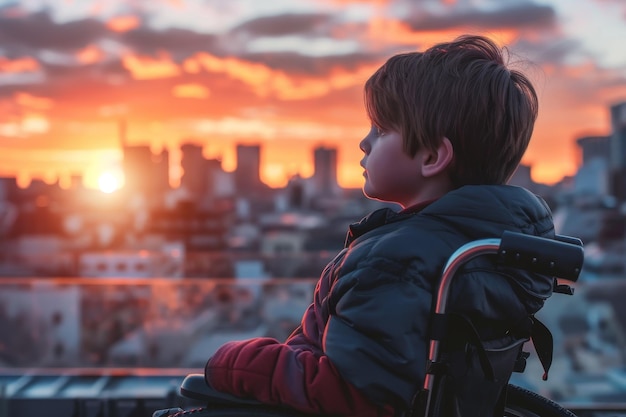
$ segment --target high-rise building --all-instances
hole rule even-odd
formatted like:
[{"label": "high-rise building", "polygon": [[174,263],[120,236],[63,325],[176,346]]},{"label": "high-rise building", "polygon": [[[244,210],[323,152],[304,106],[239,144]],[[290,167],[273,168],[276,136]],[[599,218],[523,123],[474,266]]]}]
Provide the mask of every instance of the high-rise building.
[{"label": "high-rise building", "polygon": [[123,168],[125,180],[124,188],[130,192],[143,194],[149,196],[165,192],[169,187],[169,152],[164,149],[158,154],[153,154],[149,146],[137,145],[132,146],[125,146],[123,150],[124,157],[123,162]]},{"label": "high-rise building", "polygon": [[164,193],[169,187],[169,153],[165,148],[158,154],[153,154],[149,146],[141,145],[128,145],[126,137],[126,123],[122,120],[119,125],[119,138],[123,153],[124,189],[131,194],[143,194],[144,196],[151,197]]},{"label": "high-rise building", "polygon": [[622,102],[611,106],[610,110],[611,118],[611,124],[612,132],[610,140],[610,163],[612,182],[612,192],[619,201],[626,201],[626,102]]},{"label": "high-rise building", "polygon": [[609,166],[611,162],[611,136],[585,136],[576,140],[581,155],[579,168],[574,178],[574,190],[578,195],[601,197],[611,194],[610,183],[611,176]]},{"label": "high-rise building", "polygon": [[202,146],[189,143],[187,143],[180,146],[182,154],[181,161],[182,174],[180,186],[182,187],[195,196],[199,195],[207,191],[208,187],[208,179],[205,164],[206,161],[202,153],[203,151]]},{"label": "high-rise building", "polygon": [[596,159],[601,159],[608,163],[610,161],[611,149],[611,136],[586,136],[577,139],[576,142],[579,148],[581,155],[581,165],[585,165]]},{"label": "high-rise building", "polygon": [[216,159],[206,159],[203,155],[203,150],[202,146],[189,143],[181,145],[182,156],[181,161],[181,166],[183,173],[181,180],[181,186],[198,199],[205,197],[213,197],[217,194],[223,193],[223,187],[219,187],[224,180],[221,161]]},{"label": "high-rise building", "polygon": [[611,139],[611,165],[613,168],[620,169],[626,168],[626,101],[618,104],[611,106],[610,112],[611,116],[611,126],[612,130]]},{"label": "high-rise building", "polygon": [[247,145],[239,144],[236,146],[237,166],[235,172],[235,185],[238,193],[246,193],[259,191],[261,187],[260,172],[260,154],[261,150],[260,145]]},{"label": "high-rise building", "polygon": [[329,148],[321,146],[314,149],[314,167],[313,182],[316,195],[335,195],[338,190],[337,175],[337,150],[334,148]]}]

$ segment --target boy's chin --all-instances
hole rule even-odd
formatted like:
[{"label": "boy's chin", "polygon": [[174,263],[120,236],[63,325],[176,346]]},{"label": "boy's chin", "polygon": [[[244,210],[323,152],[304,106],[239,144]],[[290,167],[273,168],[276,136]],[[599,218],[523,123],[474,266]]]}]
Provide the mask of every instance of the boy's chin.
[{"label": "boy's chin", "polygon": [[381,198],[374,192],[367,187],[367,183],[363,186],[362,191],[365,197],[369,199],[384,202],[388,202],[388,201]]},{"label": "boy's chin", "polygon": [[376,199],[374,198],[372,193],[368,186],[367,181],[366,181],[362,188],[362,191],[365,197],[366,197],[369,199]]},{"label": "boy's chin", "polygon": [[365,197],[371,200],[378,201],[384,203],[388,203],[393,205],[397,205],[400,209],[403,208],[402,204],[396,201],[384,198],[370,189],[369,190],[366,183],[362,189],[362,191]]}]

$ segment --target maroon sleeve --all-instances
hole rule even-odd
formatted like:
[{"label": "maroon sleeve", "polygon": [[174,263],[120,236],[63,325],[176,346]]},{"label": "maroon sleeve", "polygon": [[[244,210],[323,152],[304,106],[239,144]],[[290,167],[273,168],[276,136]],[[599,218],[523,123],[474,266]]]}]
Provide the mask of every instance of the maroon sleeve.
[{"label": "maroon sleeve", "polygon": [[283,344],[272,338],[257,338],[244,341],[229,342],[222,346],[208,362],[205,369],[206,382],[218,391],[227,392],[240,397],[254,398],[266,404],[288,406],[300,411],[310,413],[368,417],[393,416],[393,409],[377,407],[351,385],[344,381],[326,356],[316,355],[311,351]]}]

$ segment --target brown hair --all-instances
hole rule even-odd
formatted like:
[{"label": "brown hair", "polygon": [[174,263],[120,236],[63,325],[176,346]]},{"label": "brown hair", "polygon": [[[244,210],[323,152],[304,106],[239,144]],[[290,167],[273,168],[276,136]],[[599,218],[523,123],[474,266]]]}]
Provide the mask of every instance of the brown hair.
[{"label": "brown hair", "polygon": [[450,139],[454,149],[454,158],[448,173],[455,187],[467,184],[501,184],[506,182],[516,169],[529,143],[538,111],[537,95],[530,81],[521,72],[507,68],[502,50],[491,40],[482,36],[464,35],[448,43],[437,44],[423,52],[406,53],[393,56],[369,78],[365,85],[365,104],[368,115],[374,125],[382,129],[397,129],[403,136],[405,153],[413,157],[420,148],[436,149],[443,137]]}]

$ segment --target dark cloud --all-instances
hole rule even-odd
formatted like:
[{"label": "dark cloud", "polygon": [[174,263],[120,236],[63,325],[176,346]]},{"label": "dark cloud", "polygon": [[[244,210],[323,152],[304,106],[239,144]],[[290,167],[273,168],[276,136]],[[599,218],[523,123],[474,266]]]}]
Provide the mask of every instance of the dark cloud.
[{"label": "dark cloud", "polygon": [[102,39],[117,39],[138,52],[146,54],[154,54],[160,51],[168,51],[173,57],[183,58],[197,51],[211,51],[216,49],[217,41],[214,35],[204,34],[184,29],[173,28],[162,30],[157,30],[147,27],[142,27],[122,33],[117,33],[110,30],[105,23],[99,20],[90,18],[61,23],[55,22],[47,10],[15,17],[11,15],[0,15],[0,44],[11,55],[34,55],[42,49],[47,49],[62,52],[74,52]]},{"label": "dark cloud", "polygon": [[[234,28],[226,35],[224,39],[252,39],[260,37],[276,37],[292,35],[306,37],[331,37],[335,39],[356,38],[359,34],[359,29],[366,30],[365,24],[346,24],[337,20],[337,15],[322,13],[313,13],[309,14],[283,14],[271,16],[265,16],[247,21]],[[326,75],[332,68],[341,67],[349,70],[354,69],[364,63],[378,62],[381,58],[379,54],[370,54],[358,52],[343,54],[331,54],[324,56],[309,56],[304,49],[300,52],[292,51],[241,52],[237,56],[249,61],[263,64],[273,69],[309,75]]]},{"label": "dark cloud", "polygon": [[247,21],[232,30],[232,34],[244,33],[253,37],[260,36],[274,36],[297,35],[303,35],[315,33],[326,29],[333,20],[332,14],[316,13],[314,14],[284,14],[261,17]]},{"label": "dark cloud", "polygon": [[48,12],[43,11],[16,17],[8,17],[0,14],[0,44],[14,54],[29,53],[42,49],[52,49],[64,51],[79,49],[106,35],[107,29],[103,23],[95,19],[85,19],[62,23],[58,23],[52,20]]},{"label": "dark cloud", "polygon": [[323,76],[327,74],[331,69],[339,67],[349,70],[354,69],[364,64],[381,61],[378,57],[370,54],[357,53],[325,56],[321,57],[317,56],[309,56],[294,52],[264,52],[262,53],[248,53],[240,55],[241,58],[252,62],[261,63],[275,70],[283,70],[289,73],[294,73]]},{"label": "dark cloud", "polygon": [[130,75],[119,60],[108,60],[110,61],[80,66],[70,66],[50,64],[44,65],[44,70],[48,76],[51,85],[62,83],[74,83],[78,84],[100,82],[105,83],[114,78],[119,80],[125,78],[129,79]]},{"label": "dark cloud", "polygon": [[216,36],[208,34],[204,34],[184,29],[173,28],[164,30],[154,30],[147,27],[142,27],[120,34],[121,39],[124,43],[140,53],[149,54],[154,54],[160,51],[168,51],[173,57],[184,58],[198,51],[213,52],[218,48],[218,40]]},{"label": "dark cloud", "polygon": [[91,94],[101,88],[110,88],[114,79],[116,85],[125,85],[132,81],[131,76],[118,59],[106,62],[86,65],[65,65],[41,63],[41,69],[46,75],[46,83],[12,84],[7,84],[0,86],[0,98],[10,96],[17,91],[21,91],[52,98],[66,95],[67,91],[81,90],[86,94]]},{"label": "dark cloud", "polygon": [[461,26],[469,26],[487,29],[504,28],[550,28],[556,24],[556,14],[553,8],[549,6],[530,4],[507,6],[492,10],[472,10],[452,11],[440,15],[419,11],[405,21],[415,30],[437,30],[453,28]]}]

